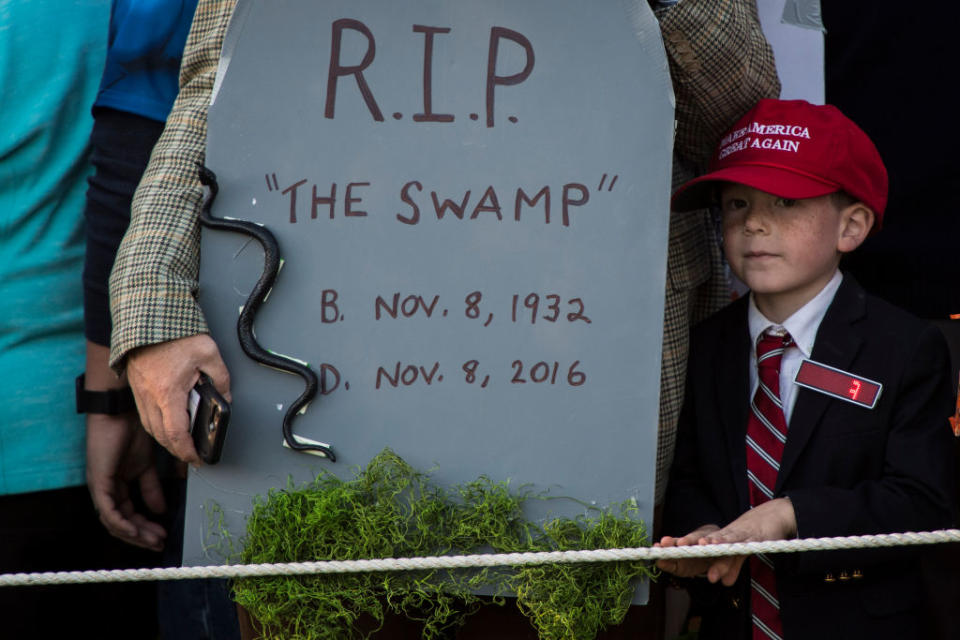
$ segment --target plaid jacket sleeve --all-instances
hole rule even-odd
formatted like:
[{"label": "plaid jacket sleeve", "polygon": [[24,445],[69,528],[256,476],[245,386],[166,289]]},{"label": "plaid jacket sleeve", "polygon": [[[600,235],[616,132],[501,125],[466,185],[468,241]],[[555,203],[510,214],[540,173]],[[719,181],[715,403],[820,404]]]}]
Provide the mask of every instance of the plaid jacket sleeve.
[{"label": "plaid jacket sleeve", "polygon": [[[780,87],[772,51],[761,30],[754,0],[681,0],[676,6],[657,12],[677,102],[673,179],[673,189],[704,171],[714,148],[725,130],[762,98],[779,96]],[[675,445],[677,424],[684,395],[689,327],[729,302],[729,291],[718,240],[710,212],[702,210],[671,215],[669,235],[656,471],[656,504],[662,503]]]},{"label": "plaid jacket sleeve", "polygon": [[772,50],[761,29],[755,0],[682,0],[674,8],[663,12],[659,18],[677,101],[676,113],[677,127],[675,150],[682,160],[702,171],[725,130],[762,98],[779,97],[780,87]]},{"label": "plaid jacket sleeve", "polygon": [[115,370],[122,371],[127,353],[138,347],[207,332],[208,328],[196,299],[199,262],[199,209],[204,195],[197,177],[197,165],[205,160],[206,118],[223,39],[235,4],[234,0],[199,0],[185,49],[180,74],[180,91],[133,200],[130,226],[119,248],[110,281],[111,310],[113,325],[110,361]]}]

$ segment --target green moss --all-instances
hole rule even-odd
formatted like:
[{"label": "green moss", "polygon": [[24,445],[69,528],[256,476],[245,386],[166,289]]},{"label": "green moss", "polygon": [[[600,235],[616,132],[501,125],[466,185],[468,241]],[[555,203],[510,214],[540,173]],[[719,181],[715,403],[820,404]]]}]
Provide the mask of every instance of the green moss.
[{"label": "green moss", "polygon": [[[643,577],[652,577],[650,566],[641,562],[615,562],[535,565],[519,568],[511,583],[517,594],[518,606],[529,618],[543,640],[587,640],[595,637],[602,628],[620,623],[626,614],[632,599],[635,581]],[[556,519],[543,526],[547,548],[563,551],[570,550],[638,547],[650,545],[643,525],[629,516],[637,512],[636,505],[624,504],[617,512],[605,511],[594,518]]]},{"label": "green moss", "polygon": [[[262,563],[422,556],[455,553],[538,551],[648,546],[645,528],[636,518],[636,506],[629,504],[598,511],[595,517],[561,518],[539,526],[523,518],[523,503],[537,496],[509,491],[508,482],[496,482],[484,477],[446,491],[387,448],[349,481],[324,472],[308,485],[271,491],[265,499],[258,499],[250,516],[240,560],[245,563]],[[233,584],[234,598],[261,624],[263,639],[341,640],[365,638],[381,627],[388,611],[422,622],[424,639],[438,638],[446,629],[461,625],[482,603],[475,591],[482,587],[497,594],[493,601],[501,604],[505,593],[515,592],[519,605],[543,639],[593,639],[599,630],[623,619],[632,597],[635,579],[651,576],[651,569],[642,561],[491,568],[450,571],[406,571],[240,579]]]}]

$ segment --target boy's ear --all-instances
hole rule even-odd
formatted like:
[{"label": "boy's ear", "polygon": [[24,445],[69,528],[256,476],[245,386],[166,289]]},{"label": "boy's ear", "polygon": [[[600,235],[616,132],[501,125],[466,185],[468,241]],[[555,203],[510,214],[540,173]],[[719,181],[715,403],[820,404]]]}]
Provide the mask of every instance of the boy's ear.
[{"label": "boy's ear", "polygon": [[862,202],[855,202],[842,209],[840,215],[841,224],[838,245],[838,250],[842,253],[847,253],[853,251],[863,243],[873,226],[876,217],[873,210]]}]

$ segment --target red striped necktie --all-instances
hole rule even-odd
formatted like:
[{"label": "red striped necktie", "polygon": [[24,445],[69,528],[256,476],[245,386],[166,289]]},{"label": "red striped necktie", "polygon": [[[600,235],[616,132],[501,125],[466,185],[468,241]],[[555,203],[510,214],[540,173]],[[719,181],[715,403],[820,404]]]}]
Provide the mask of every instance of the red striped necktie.
[{"label": "red striped necktie", "polygon": [[[788,332],[778,335],[764,332],[759,339],[757,346],[757,363],[759,384],[753,399],[747,427],[746,444],[748,484],[751,509],[772,499],[787,434],[787,425],[780,397],[779,375],[782,355],[793,342]],[[773,566],[768,558],[759,553],[750,558],[752,630],[752,640],[780,640],[783,636]]]}]

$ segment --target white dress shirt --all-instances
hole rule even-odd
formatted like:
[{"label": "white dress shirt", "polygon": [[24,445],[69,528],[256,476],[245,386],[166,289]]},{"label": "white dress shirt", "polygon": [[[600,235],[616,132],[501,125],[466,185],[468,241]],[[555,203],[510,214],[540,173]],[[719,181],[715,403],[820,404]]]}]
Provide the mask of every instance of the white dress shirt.
[{"label": "white dress shirt", "polygon": [[842,281],[842,276],[839,269],[820,292],[781,324],[774,323],[765,317],[756,307],[752,293],[750,294],[748,310],[748,324],[751,341],[750,362],[750,394],[748,401],[752,399],[758,387],[756,344],[761,334],[768,330],[778,331],[785,330],[792,336],[794,343],[790,348],[786,349],[782,357],[780,371],[780,397],[788,427],[796,400],[797,387],[794,382],[802,360],[810,359],[819,326]]}]

